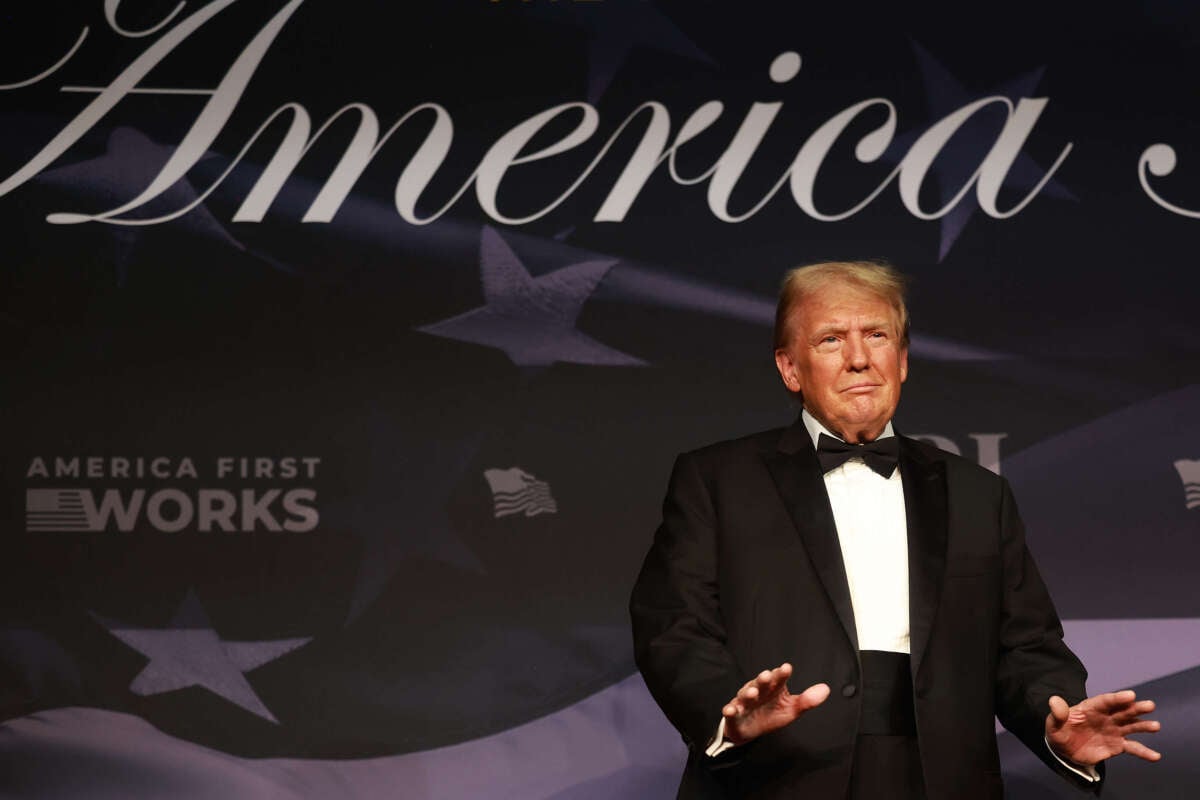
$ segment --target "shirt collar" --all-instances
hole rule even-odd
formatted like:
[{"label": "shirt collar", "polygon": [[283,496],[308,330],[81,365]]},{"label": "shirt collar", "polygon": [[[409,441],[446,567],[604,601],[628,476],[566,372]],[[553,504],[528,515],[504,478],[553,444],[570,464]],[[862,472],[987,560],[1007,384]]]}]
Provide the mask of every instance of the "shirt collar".
[{"label": "shirt collar", "polygon": [[[839,440],[844,441],[841,437],[831,432],[818,421],[805,408],[801,415],[801,419],[811,438],[814,448],[817,446],[819,435],[823,433]],[[893,436],[894,432],[890,419],[877,439],[881,439]]]}]

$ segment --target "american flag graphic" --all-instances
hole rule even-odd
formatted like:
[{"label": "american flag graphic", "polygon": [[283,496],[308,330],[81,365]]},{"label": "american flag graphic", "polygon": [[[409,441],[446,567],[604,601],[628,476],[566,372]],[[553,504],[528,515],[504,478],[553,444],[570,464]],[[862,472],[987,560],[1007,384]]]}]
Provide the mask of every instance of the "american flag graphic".
[{"label": "american flag graphic", "polygon": [[1189,510],[1200,506],[1200,460],[1179,459],[1175,461],[1174,465],[1184,485],[1186,506]]},{"label": "american flag graphic", "polygon": [[547,482],[540,480],[516,466],[508,469],[489,469],[483,472],[493,494],[494,514],[496,518],[522,513],[528,517],[544,513],[557,513],[557,506]]},{"label": "american flag graphic", "polygon": [[26,530],[30,532],[81,531],[95,530],[84,508],[84,494],[86,490],[78,489],[27,489],[26,494]]}]

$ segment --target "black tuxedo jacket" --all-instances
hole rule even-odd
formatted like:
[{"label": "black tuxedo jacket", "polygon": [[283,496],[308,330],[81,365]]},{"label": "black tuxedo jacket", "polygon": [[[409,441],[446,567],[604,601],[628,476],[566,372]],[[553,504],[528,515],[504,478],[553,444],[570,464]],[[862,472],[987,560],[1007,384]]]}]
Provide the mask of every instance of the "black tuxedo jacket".
[{"label": "black tuxedo jacket", "polygon": [[[842,800],[847,794],[861,704],[859,651],[851,601],[832,511],[810,436],[799,419],[793,426],[711,446],[678,457],[671,477],[661,524],[634,588],[631,603],[636,661],[651,692],[690,749],[679,794],[681,798],[754,797]],[[910,593],[911,661],[918,739],[929,800],[1003,797],[993,715],[1056,771],[1083,786],[1087,785],[1048,754],[1043,738],[1049,696],[1057,694],[1073,704],[1085,698],[1085,670],[1063,642],[1059,619],[1025,544],[1023,529],[1007,482],[975,464],[918,441],[901,437],[900,466],[907,517]],[[721,709],[753,675],[786,661],[794,665],[792,689],[825,681],[833,690],[828,700],[787,727],[712,759],[703,753],[719,723]]]}]

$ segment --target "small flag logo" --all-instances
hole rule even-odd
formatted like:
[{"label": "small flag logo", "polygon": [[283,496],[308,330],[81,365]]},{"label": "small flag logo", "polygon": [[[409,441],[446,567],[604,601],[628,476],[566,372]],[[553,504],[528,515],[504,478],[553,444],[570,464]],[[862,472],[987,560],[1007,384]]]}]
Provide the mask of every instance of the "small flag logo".
[{"label": "small flag logo", "polygon": [[84,502],[84,490],[76,489],[26,489],[26,531],[88,531],[97,530],[85,509]]},{"label": "small flag logo", "polygon": [[1184,486],[1186,506],[1189,510],[1200,506],[1200,460],[1193,460],[1181,459],[1174,462],[1175,467],[1179,474]]},{"label": "small flag logo", "polygon": [[506,469],[489,469],[484,471],[484,476],[488,483],[493,494],[494,514],[496,518],[522,513],[528,517],[544,513],[557,513],[557,505],[551,493],[549,484],[517,467]]}]

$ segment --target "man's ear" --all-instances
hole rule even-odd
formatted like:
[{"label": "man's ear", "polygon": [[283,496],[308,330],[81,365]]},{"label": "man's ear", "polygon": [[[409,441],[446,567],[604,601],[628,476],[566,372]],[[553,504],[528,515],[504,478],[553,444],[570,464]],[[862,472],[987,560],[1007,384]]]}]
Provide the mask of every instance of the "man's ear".
[{"label": "man's ear", "polygon": [[787,389],[792,392],[799,392],[801,387],[797,375],[796,366],[790,356],[785,349],[781,348],[775,350],[775,360],[777,369],[784,384]]},{"label": "man's ear", "polygon": [[903,347],[900,353],[899,374],[901,383],[905,383],[908,372],[908,347]]}]

